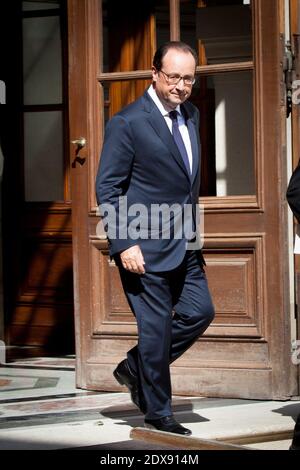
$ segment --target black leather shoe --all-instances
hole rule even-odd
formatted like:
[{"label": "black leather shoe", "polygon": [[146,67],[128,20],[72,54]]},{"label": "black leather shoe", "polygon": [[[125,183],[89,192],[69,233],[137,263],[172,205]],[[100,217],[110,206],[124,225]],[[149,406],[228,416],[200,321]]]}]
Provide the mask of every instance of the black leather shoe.
[{"label": "black leather shoe", "polygon": [[145,419],[145,427],[151,429],[155,429],[161,431],[179,434],[188,436],[192,434],[191,430],[188,429],[184,427],[176,421],[173,415],[157,419]]},{"label": "black leather shoe", "polygon": [[138,407],[143,414],[147,413],[146,412],[146,407],[143,400],[140,396],[139,389],[138,380],[137,376],[133,373],[129,367],[127,359],[124,359],[117,367],[114,371],[113,375],[120,385],[125,385],[129,389],[131,397],[132,402]]}]

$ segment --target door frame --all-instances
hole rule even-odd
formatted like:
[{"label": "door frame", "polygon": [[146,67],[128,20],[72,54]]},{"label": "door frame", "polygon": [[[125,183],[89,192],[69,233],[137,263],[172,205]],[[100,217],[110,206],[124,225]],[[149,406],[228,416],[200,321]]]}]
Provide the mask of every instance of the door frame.
[{"label": "door frame", "polygon": [[[209,387],[200,390],[202,395],[217,396],[241,396],[245,398],[260,398],[287,399],[297,391],[296,372],[291,366],[290,347],[290,304],[289,293],[287,211],[286,204],[279,204],[274,208],[273,182],[278,180],[275,201],[285,201],[286,181],[286,161],[285,100],[282,89],[284,37],[284,0],[253,0],[255,13],[254,50],[259,58],[254,65],[254,87],[258,108],[255,114],[257,196],[217,198],[204,198],[209,232],[206,248],[207,254],[218,244],[220,250],[227,249],[233,251],[237,248],[236,241],[226,232],[215,237],[217,224],[226,224],[227,214],[236,214],[243,221],[247,215],[257,214],[256,235],[251,237],[241,234],[238,247],[245,249],[252,246],[254,257],[261,256],[261,263],[272,260],[271,253],[276,253],[276,270],[263,271],[257,278],[263,293],[267,285],[267,275],[269,288],[261,302],[264,310],[270,311],[260,326],[268,336],[249,342],[249,346],[265,348],[265,361],[264,370],[254,362],[248,371],[246,357],[244,378],[253,373],[253,384],[235,395],[234,390],[241,382],[239,374],[234,372],[227,378],[233,384],[229,389]],[[69,108],[71,141],[81,136],[87,137],[87,145],[78,153],[70,146],[72,173],[74,278],[75,282],[75,319],[77,366],[77,385],[82,388],[109,390],[120,390],[110,375],[117,361],[122,358],[124,343],[133,345],[137,337],[134,322],[114,323],[99,318],[98,312],[105,307],[105,300],[99,296],[99,291],[104,292],[107,281],[103,261],[108,252],[105,236],[97,234],[98,217],[94,191],[94,183],[103,134],[104,113],[102,87],[97,83],[108,79],[101,71],[102,52],[100,39],[101,25],[98,0],[68,0],[69,36],[70,59],[69,64],[69,77],[70,95]],[[182,376],[184,368],[175,366],[173,370],[174,392],[189,394],[183,383]],[[213,325],[201,346],[210,347],[219,328]],[[205,377],[205,367],[196,372],[198,380],[201,372],[208,381],[221,380],[222,370],[217,377],[214,370]],[[135,71],[126,73],[132,78],[148,78],[152,75],[150,70],[139,72]],[[178,38],[178,19],[174,13],[171,30],[173,40]],[[260,216],[269,227],[274,227],[274,236],[264,233],[264,224],[259,222]],[[268,155],[272,155],[272,162],[266,175],[265,163]],[[247,352],[247,339],[235,338],[235,342],[243,343]],[[259,391],[260,378],[264,376],[265,388]],[[175,8],[179,0],[170,0],[171,10]],[[125,79],[122,73],[116,73],[115,78]],[[98,358],[102,353],[107,359],[103,362]],[[106,332],[101,333],[102,324]],[[222,338],[218,347],[222,349]],[[208,73],[203,68],[201,73]],[[264,27],[271,24],[273,28]]]}]

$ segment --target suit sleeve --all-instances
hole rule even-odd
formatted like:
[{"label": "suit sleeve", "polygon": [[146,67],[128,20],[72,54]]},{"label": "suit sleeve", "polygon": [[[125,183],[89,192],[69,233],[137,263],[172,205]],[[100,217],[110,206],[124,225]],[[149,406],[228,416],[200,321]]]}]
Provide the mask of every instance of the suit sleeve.
[{"label": "suit sleeve", "polygon": [[298,164],[298,165],[294,171],[289,182],[286,195],[288,203],[294,215],[297,219],[300,224],[300,160]]},{"label": "suit sleeve", "polygon": [[134,148],[132,134],[129,124],[125,118],[119,115],[115,115],[109,122],[107,126],[96,180],[96,195],[101,217],[103,217],[104,227],[107,233],[110,250],[110,255],[112,256],[136,244],[136,240],[130,240],[127,235],[127,213],[125,205],[125,199],[126,191],[130,182],[131,173],[134,159]]}]

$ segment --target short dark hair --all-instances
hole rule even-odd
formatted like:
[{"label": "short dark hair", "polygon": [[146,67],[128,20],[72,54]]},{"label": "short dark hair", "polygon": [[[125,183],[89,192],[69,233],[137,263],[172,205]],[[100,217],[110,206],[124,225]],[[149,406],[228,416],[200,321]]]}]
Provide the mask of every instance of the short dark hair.
[{"label": "short dark hair", "polygon": [[162,66],[163,59],[164,57],[170,49],[176,49],[183,52],[188,53],[189,53],[194,57],[196,66],[198,63],[198,56],[195,50],[187,44],[183,42],[179,41],[169,41],[160,46],[155,53],[153,60],[153,66],[159,71],[161,70]]}]

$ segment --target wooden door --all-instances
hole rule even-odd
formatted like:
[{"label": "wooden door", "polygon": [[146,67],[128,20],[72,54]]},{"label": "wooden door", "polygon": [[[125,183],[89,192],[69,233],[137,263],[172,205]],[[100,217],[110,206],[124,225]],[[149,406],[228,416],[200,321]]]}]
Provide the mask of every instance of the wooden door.
[{"label": "wooden door", "polygon": [[7,48],[3,47],[2,76],[6,84],[7,100],[1,114],[1,142],[4,159],[3,190],[3,244],[5,323],[5,332],[8,357],[22,357],[29,355],[74,354],[73,285],[71,208],[68,147],[64,145],[68,141],[67,44],[66,27],[67,23],[66,2],[62,0],[33,2],[17,0],[13,2],[5,2],[2,9],[3,21],[1,44],[10,44]]},{"label": "wooden door", "polygon": [[84,136],[88,144],[77,156],[72,149],[73,229],[77,363],[77,385],[83,388],[103,390],[120,390],[112,375],[113,368],[137,342],[136,324],[122,292],[116,266],[109,259],[106,238],[99,228],[94,187],[105,122],[118,109],[138,97],[151,78],[151,56],[157,45],[169,39],[182,39],[198,49],[200,60],[197,69],[198,80],[192,99],[202,112],[201,136],[203,147],[203,188],[201,200],[205,207],[205,239],[204,252],[207,262],[207,274],[216,309],[216,319],[201,339],[172,366],[173,392],[179,394],[266,399],[273,398],[284,399],[296,392],[296,374],[290,359],[290,316],[287,241],[287,207],[284,201],[286,186],[285,122],[285,101],[282,95],[284,24],[284,4],[283,0],[221,0],[126,2],[126,9],[120,2],[93,0],[68,0],[70,70],[70,131],[72,140]]}]

